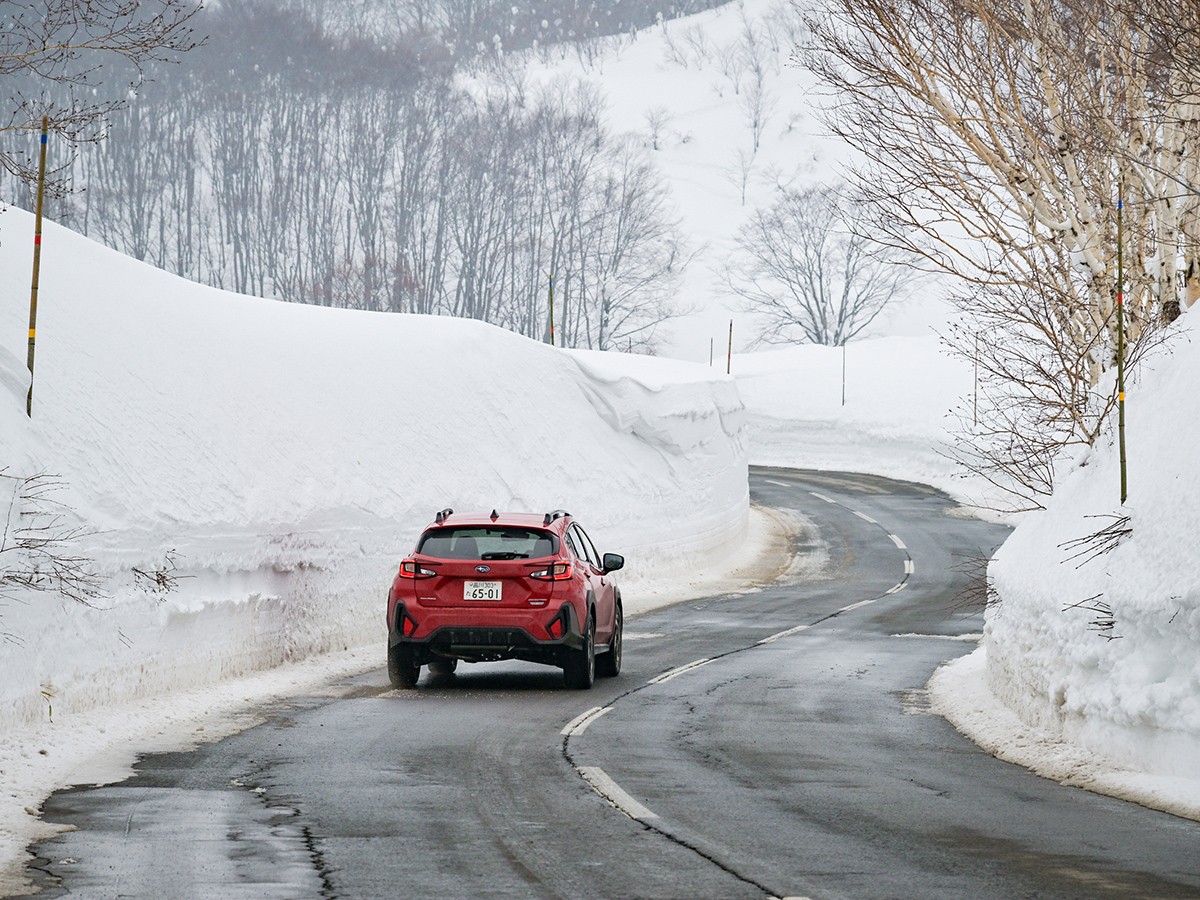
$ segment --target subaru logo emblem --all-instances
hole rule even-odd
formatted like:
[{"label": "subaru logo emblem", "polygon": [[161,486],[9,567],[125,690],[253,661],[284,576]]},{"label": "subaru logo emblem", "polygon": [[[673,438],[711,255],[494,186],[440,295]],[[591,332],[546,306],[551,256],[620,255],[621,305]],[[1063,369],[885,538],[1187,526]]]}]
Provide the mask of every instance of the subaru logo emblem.
[{"label": "subaru logo emblem", "polygon": [[490,572],[490,566],[486,565],[479,565],[475,567],[475,571],[479,573],[486,573]]}]

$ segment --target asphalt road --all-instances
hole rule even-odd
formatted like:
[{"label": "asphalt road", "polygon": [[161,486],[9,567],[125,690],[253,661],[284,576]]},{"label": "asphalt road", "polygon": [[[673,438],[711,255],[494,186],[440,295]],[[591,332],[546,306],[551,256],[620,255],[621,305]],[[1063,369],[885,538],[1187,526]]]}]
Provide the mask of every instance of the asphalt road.
[{"label": "asphalt road", "polygon": [[468,666],[442,681],[424,674],[416,691],[392,691],[381,669],[269,709],[267,723],[193,752],[147,756],[124,784],[59,792],[45,803],[45,817],[77,828],[39,846],[34,876],[45,897],[764,897],[1200,897],[1200,825],[1039,778],[984,754],[928,709],[924,686],[937,665],[976,646],[957,637],[980,632],[981,615],[969,607],[968,570],[1004,538],[1003,529],[950,514],[953,502],[929,488],[867,476],[755,469],[750,488],[757,503],[795,511],[813,525],[796,539],[797,569],[772,587],[678,605],[628,621],[624,672],[586,692],[565,690],[558,670],[517,663]]}]

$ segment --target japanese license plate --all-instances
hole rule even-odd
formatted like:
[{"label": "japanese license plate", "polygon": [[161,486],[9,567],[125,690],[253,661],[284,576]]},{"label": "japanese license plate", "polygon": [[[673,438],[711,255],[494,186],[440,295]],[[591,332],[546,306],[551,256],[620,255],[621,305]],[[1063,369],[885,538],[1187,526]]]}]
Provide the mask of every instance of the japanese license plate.
[{"label": "japanese license plate", "polygon": [[464,586],[464,600],[483,601],[498,601],[502,599],[502,582],[496,581],[465,581]]}]

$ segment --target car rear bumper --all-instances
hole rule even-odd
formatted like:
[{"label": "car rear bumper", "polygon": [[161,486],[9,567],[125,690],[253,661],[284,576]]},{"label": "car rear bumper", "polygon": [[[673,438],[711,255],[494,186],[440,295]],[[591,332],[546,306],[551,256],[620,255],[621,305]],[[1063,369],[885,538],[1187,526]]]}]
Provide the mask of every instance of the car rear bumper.
[{"label": "car rear bumper", "polygon": [[[540,638],[532,631],[544,632],[546,623],[557,617],[543,609],[535,618],[528,614],[495,619],[486,622],[465,620],[460,612],[415,608],[410,612],[401,604],[397,604],[394,617],[396,626],[389,631],[389,646],[406,645],[412,649],[415,663],[422,665],[434,660],[450,658],[476,662],[515,659],[561,666],[570,653],[583,649],[585,641],[574,606],[566,602],[557,614],[564,617],[563,636],[558,638]],[[417,623],[411,635],[403,634],[405,617]]]}]

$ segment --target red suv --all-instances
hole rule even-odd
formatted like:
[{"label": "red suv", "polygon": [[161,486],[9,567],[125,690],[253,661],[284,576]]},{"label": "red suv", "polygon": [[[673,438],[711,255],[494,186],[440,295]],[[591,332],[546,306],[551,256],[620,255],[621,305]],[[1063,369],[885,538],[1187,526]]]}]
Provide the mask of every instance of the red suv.
[{"label": "red suv", "polygon": [[609,574],[625,565],[622,555],[598,552],[580,525],[563,509],[539,515],[518,513],[458,514],[445,508],[423,532],[412,555],[403,560],[389,592],[387,608],[389,678],[395,687],[411,688],[417,684],[422,664],[437,674],[452,674],[460,660],[471,662],[517,659],[562,667],[567,687],[590,689],[596,674],[615,677],[621,669],[623,616],[619,589]]}]

